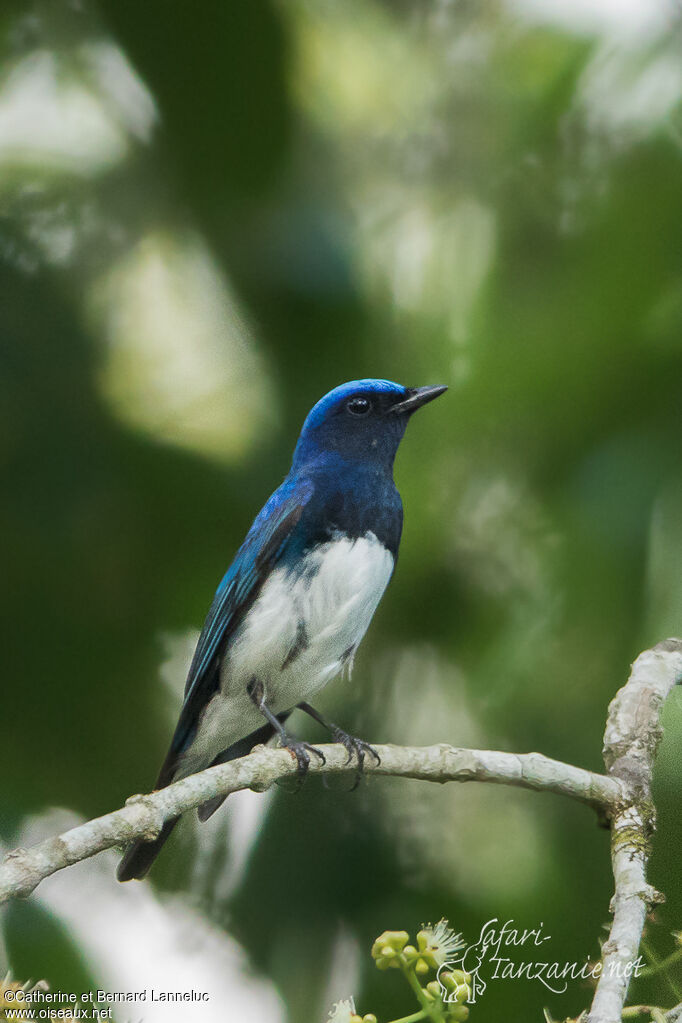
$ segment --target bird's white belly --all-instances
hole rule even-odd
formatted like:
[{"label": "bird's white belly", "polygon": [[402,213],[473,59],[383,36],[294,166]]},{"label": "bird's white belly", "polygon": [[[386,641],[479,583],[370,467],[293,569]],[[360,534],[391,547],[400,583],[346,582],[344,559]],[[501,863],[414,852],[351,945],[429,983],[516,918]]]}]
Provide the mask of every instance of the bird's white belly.
[{"label": "bird's white belly", "polygon": [[205,711],[193,753],[212,757],[265,722],[247,694],[247,688],[254,679],[263,684],[267,705],[276,713],[291,709],[320,689],[352,661],[353,653],[364,636],[394,568],[394,557],[371,532],[358,539],[336,538],[309,553],[296,571],[281,567],[271,573],[259,596],[229,644],[221,668],[221,688]]},{"label": "bird's white belly", "polygon": [[288,709],[322,687],[341,670],[363,637],[390,578],[394,562],[393,556],[371,533],[356,540],[340,538],[328,542],[309,554],[295,573],[281,567],[273,572],[231,644],[222,669],[223,696],[229,697],[241,690],[254,678],[263,684],[269,705],[276,712]]}]

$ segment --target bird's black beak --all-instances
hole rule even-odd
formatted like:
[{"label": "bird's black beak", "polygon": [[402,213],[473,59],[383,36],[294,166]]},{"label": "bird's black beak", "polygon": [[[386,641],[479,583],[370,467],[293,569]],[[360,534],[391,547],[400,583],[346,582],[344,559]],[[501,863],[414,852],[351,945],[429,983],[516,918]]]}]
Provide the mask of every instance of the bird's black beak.
[{"label": "bird's black beak", "polygon": [[411,413],[441,395],[448,389],[446,385],[436,385],[417,388],[411,388],[407,389],[407,397],[403,400],[391,408],[391,413]]}]

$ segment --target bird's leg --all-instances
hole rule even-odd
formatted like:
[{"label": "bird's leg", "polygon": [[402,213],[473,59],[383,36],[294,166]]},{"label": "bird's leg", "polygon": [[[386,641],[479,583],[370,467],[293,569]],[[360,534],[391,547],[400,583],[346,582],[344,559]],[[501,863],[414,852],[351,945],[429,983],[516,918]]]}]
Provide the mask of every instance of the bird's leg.
[{"label": "bird's leg", "polygon": [[275,730],[279,737],[281,746],[291,751],[296,756],[299,776],[302,780],[309,768],[311,753],[319,757],[322,764],[327,761],[322,751],[307,743],[297,740],[290,736],[277,716],[271,711],[266,702],[262,683],[254,678],[247,687],[248,694],[252,701]]},{"label": "bird's leg", "polygon": [[358,780],[363,771],[365,756],[369,755],[375,759],[378,766],[381,762],[380,756],[370,744],[347,733],[332,722],[327,722],[308,702],[301,702],[296,706],[310,716],[331,733],[334,741],[343,744],[347,752],[347,764],[355,757],[357,759],[358,775]]}]

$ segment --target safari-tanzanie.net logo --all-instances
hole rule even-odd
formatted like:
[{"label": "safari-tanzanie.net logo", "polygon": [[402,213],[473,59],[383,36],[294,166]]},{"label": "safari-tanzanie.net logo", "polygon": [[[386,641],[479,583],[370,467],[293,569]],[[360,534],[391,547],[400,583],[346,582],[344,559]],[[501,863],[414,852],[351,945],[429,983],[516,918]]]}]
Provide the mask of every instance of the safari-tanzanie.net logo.
[{"label": "safari-tanzanie.net logo", "polygon": [[[453,941],[448,959],[439,966],[437,976],[444,1002],[461,1002],[474,1003],[484,993],[489,982],[493,980],[525,980],[540,983],[556,995],[565,993],[571,981],[598,980],[604,969],[603,963],[591,961],[588,956],[579,961],[561,962],[551,959],[549,943],[552,935],[545,933],[542,921],[537,927],[520,929],[512,918],[500,924],[498,918],[493,918],[483,925],[476,941],[468,945],[459,934],[456,949]],[[616,967],[623,978],[637,977],[644,964],[640,955],[636,960]]]}]

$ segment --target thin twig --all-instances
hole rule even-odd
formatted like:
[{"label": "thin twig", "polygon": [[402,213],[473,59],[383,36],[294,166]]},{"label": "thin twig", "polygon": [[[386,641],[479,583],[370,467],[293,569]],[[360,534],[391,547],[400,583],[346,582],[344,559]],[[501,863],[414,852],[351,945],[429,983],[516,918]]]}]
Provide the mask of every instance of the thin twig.
[{"label": "thin twig", "polygon": [[[661,735],[660,716],[663,704],[673,686],[682,680],[682,640],[667,640],[636,658],[629,680],[610,704],[604,740],[605,776],[533,753],[521,754],[462,749],[443,744],[427,747],[378,746],[381,764],[366,763],[367,773],[439,782],[488,782],[562,794],[593,807],[611,826],[611,849],[615,891],[611,904],[613,920],[609,937],[602,949],[602,970],[589,1015],[581,1017],[589,1023],[620,1023],[630,979],[638,956],[647,909],[663,899],[645,880],[655,816],[651,795],[653,764]],[[154,839],[167,821],[212,799],[242,789],[265,790],[278,780],[296,773],[297,765],[288,751],[258,747],[249,756],[208,769],[151,794],[131,797],[123,808],[85,823],[28,850],[18,849],[8,855],[0,868],[0,902],[30,894],[43,879],[60,870],[114,846],[123,845],[136,838]],[[310,772],[316,774],[345,774],[354,770],[342,745],[321,746],[327,762],[311,761]],[[682,1004],[666,1014],[667,1023],[682,1023]]]},{"label": "thin twig", "polygon": [[602,949],[602,971],[587,1019],[589,1023],[620,1023],[622,1012],[634,966],[638,957],[647,911],[664,898],[647,883],[646,875],[651,839],[655,826],[655,812],[651,797],[651,783],[655,756],[661,736],[660,717],[663,705],[671,689],[682,680],[682,641],[672,638],[641,654],[633,664],[629,679],[610,704],[604,740],[604,758],[609,777],[624,783],[627,796],[611,815],[611,851],[615,890],[611,905],[613,919],[609,937]]},{"label": "thin twig", "polygon": [[[198,806],[210,799],[244,789],[264,790],[282,778],[296,773],[296,762],[287,750],[258,747],[249,756],[196,773],[153,794],[132,796],[123,808],[85,823],[29,849],[10,852],[0,867],[0,902],[30,894],[43,879],[60,870],[114,846],[123,845],[136,838],[155,838],[166,821]],[[441,783],[475,781],[517,786],[562,794],[592,806],[602,814],[623,799],[623,786],[618,780],[553,760],[537,753],[520,754],[463,749],[441,744],[427,747],[376,746],[382,761],[378,765],[365,761],[367,774],[398,776]],[[324,745],[325,765],[313,758],[309,769],[312,774],[344,774],[355,769],[347,761],[347,752],[341,745]]]}]

